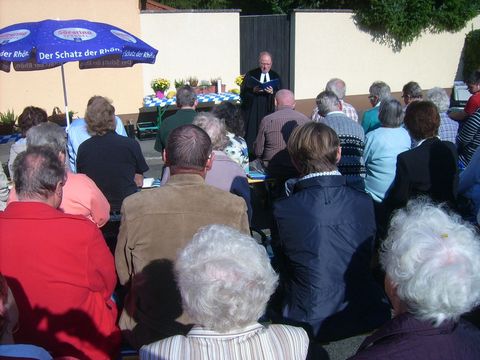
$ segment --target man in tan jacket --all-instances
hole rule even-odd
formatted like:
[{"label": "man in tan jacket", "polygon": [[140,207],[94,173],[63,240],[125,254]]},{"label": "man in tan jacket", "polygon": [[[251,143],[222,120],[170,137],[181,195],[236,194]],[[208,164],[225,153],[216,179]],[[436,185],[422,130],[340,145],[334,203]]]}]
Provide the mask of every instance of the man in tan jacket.
[{"label": "man in tan jacket", "polygon": [[210,138],[202,129],[193,125],[184,125],[173,130],[170,134],[164,154],[165,164],[170,167],[171,177],[165,185],[157,189],[142,191],[126,198],[122,206],[122,219],[115,254],[116,267],[121,285],[127,285],[129,292],[125,300],[125,305],[119,324],[127,340],[136,348],[163,338],[184,333],[189,330],[189,320],[182,312],[180,296],[173,277],[173,262],[179,249],[183,248],[200,228],[209,224],[222,224],[231,226],[247,234],[249,230],[246,204],[242,198],[205,184],[204,180],[206,173],[211,167],[213,156]]}]

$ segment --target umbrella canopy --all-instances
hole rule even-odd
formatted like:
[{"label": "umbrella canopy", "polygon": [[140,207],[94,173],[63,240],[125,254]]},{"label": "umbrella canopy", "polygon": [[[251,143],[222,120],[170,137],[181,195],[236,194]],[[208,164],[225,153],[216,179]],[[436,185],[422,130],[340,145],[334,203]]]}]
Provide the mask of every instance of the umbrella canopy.
[{"label": "umbrella canopy", "polygon": [[67,62],[78,61],[80,69],[110,67],[108,68],[125,67],[130,67],[137,63],[154,63],[158,51],[130,33],[112,25],[84,20],[46,20],[38,22],[19,23],[0,29],[0,70],[9,72],[11,62],[16,71],[27,71],[48,69],[53,67],[62,66],[62,76],[66,114],[68,114],[68,105],[63,68],[63,64]]}]

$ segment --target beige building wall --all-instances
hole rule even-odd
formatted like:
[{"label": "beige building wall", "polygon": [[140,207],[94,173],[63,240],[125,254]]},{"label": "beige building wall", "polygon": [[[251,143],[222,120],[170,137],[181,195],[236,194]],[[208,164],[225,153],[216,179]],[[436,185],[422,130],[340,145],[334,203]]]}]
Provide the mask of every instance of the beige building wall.
[{"label": "beige building wall", "polygon": [[240,63],[239,11],[199,12],[180,12],[142,12],[141,17],[141,31],[143,35],[143,40],[159,50],[156,63],[152,66],[143,68],[143,91],[147,94],[154,93],[150,87],[150,81],[155,78],[167,78],[171,83],[171,89],[174,89],[174,79],[183,79],[193,76],[200,80],[208,80],[220,77],[223,83],[227,85],[227,90],[235,87],[234,82],[235,77],[239,75]]},{"label": "beige building wall", "polygon": [[480,28],[480,16],[469,22],[464,29],[456,33],[426,34],[410,45],[397,52],[386,46],[373,41],[371,35],[358,30],[354,23],[350,12],[296,12],[294,18],[294,77],[295,94],[298,99],[315,98],[331,77],[340,77],[347,82],[347,95],[366,94],[371,83],[376,80],[382,80],[389,84],[393,92],[400,91],[404,84],[412,80],[417,81],[424,90],[436,86],[448,88],[452,86],[458,69],[465,36],[469,31]]},{"label": "beige building wall", "polygon": [[[125,30],[141,38],[139,0],[0,0],[0,28],[20,22],[37,21],[47,19],[85,19],[93,21],[109,23]],[[106,96],[112,100],[118,114],[138,112],[138,108],[142,106],[143,91],[142,86],[142,68],[152,65],[137,64],[131,68],[111,69],[99,69],[79,70],[78,63],[66,63],[65,72],[69,104],[69,109],[76,111],[79,116],[83,116],[88,98],[94,94]],[[54,69],[26,72],[17,72],[12,68],[10,73],[0,72],[0,111],[14,109],[16,114],[20,114],[25,106],[34,105],[44,108],[49,114],[55,105],[63,109],[64,103],[60,67]]]}]

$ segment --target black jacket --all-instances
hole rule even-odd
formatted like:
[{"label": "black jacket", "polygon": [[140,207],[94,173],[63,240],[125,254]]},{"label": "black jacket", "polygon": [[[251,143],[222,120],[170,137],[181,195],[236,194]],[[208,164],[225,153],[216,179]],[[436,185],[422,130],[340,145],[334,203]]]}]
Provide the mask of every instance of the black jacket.
[{"label": "black jacket", "polygon": [[390,312],[381,287],[374,281],[370,271],[370,265],[374,247],[375,221],[372,199],[366,194],[347,186],[343,176],[323,176],[302,180],[296,184],[292,195],[277,202],[274,206],[274,215],[278,226],[279,238],[279,256],[284,258],[284,265],[281,269],[281,280],[285,290],[285,296],[283,304],[283,315],[288,322],[303,326],[320,341],[328,341],[361,333],[372,329],[382,324],[389,319]]}]

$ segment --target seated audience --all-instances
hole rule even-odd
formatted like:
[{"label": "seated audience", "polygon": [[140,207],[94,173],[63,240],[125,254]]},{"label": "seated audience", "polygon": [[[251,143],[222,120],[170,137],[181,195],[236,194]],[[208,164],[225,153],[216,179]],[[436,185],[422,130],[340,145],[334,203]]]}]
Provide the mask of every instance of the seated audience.
[{"label": "seated audience", "polygon": [[426,100],[430,101],[435,104],[440,115],[440,124],[439,128],[438,133],[439,138],[444,141],[449,141],[455,144],[459,126],[458,122],[454,121],[448,116],[447,112],[450,106],[450,101],[449,97],[444,89],[438,87],[434,87],[427,92],[426,96]]},{"label": "seated audience", "polygon": [[372,277],[370,266],[373,254],[375,227],[373,201],[367,194],[346,185],[346,180],[337,169],[341,154],[340,141],[333,129],[321,123],[312,122],[294,129],[288,143],[288,150],[302,177],[294,186],[293,193],[288,197],[274,203],[274,215],[278,228],[278,239],[273,239],[272,245],[279,263],[280,277],[284,292],[281,312],[282,316],[279,321],[304,327],[312,338],[324,342],[352,336],[374,329],[389,319],[390,311],[382,290]]},{"label": "seated audience", "polygon": [[[205,179],[206,184],[207,184],[239,196],[244,199],[249,211],[249,218],[251,218],[251,207],[250,190],[247,178],[245,173],[241,167],[229,157],[223,151],[228,141],[226,134],[225,124],[211,113],[203,112],[197,114],[192,123],[204,130],[209,136],[211,140],[213,149],[212,156],[212,164],[211,168],[207,173]],[[162,184],[166,183],[170,177],[170,169],[166,166],[162,179]]]},{"label": "seated audience", "polygon": [[411,81],[409,82],[403,86],[402,91],[402,96],[406,109],[411,102],[416,101],[420,101],[423,99],[423,95],[422,90],[420,86],[417,82]]},{"label": "seated audience", "polygon": [[379,118],[381,123],[381,127],[369,132],[366,136],[365,150],[364,155],[366,170],[365,186],[366,190],[372,197],[375,202],[382,202],[395,177],[395,172],[397,155],[405,151],[410,149],[411,140],[407,131],[401,126],[403,122],[403,110],[401,104],[395,99],[391,98],[383,101],[379,109]]},{"label": "seated audience", "polygon": [[466,81],[467,86],[469,91],[471,95],[466,104],[463,111],[453,111],[448,114],[454,120],[462,122],[475,113],[480,107],[480,70],[475,70]]},{"label": "seated audience", "polygon": [[88,133],[93,136],[85,141],[78,147],[77,162],[77,172],[85,174],[94,181],[107,199],[113,213],[118,213],[124,198],[136,192],[143,184],[143,173],[149,170],[139,145],[134,139],[118,135],[115,131],[115,109],[107,98],[97,96],[88,105],[85,116]]},{"label": "seated audience", "polygon": [[[344,81],[338,78],[334,78],[329,80],[326,85],[325,90],[333,92],[336,95],[340,102],[340,109],[351,119],[356,122],[359,120],[357,111],[352,105],[344,101],[345,96],[346,92],[346,85]],[[316,105],[312,113],[311,119],[318,122],[323,118],[318,112],[318,108]]]},{"label": "seated audience", "polygon": [[368,98],[372,107],[373,108],[364,112],[361,124],[364,130],[365,134],[381,126],[379,118],[378,119],[379,107],[383,100],[391,97],[391,91],[389,86],[385,83],[381,81],[376,81],[370,86],[369,90],[369,94]]},{"label": "seated audience", "polygon": [[418,143],[417,147],[399,154],[397,158],[395,178],[392,185],[385,198],[384,202],[386,209],[384,223],[388,222],[388,217],[392,211],[405,206],[409,200],[420,195],[426,195],[430,197],[436,202],[448,202],[452,207],[456,205],[458,181],[457,154],[455,145],[450,142],[440,140],[437,136],[440,123],[440,118],[437,108],[431,101],[418,101],[410,104],[405,113],[404,123],[411,137]]},{"label": "seated audience", "polygon": [[31,106],[27,106],[23,111],[18,118],[18,127],[21,133],[21,138],[11,145],[8,163],[8,168],[10,177],[13,181],[13,164],[15,159],[18,154],[26,150],[26,135],[28,130],[32,127],[37,125],[41,123],[47,122],[48,116],[45,110],[37,107]]},{"label": "seated audience", "polygon": [[261,121],[254,146],[254,152],[257,159],[250,164],[252,170],[260,171],[283,181],[289,178],[299,176],[289,157],[286,147],[289,137],[294,128],[310,121],[305,115],[295,110],[295,101],[294,94],[290,90],[282,89],[275,94],[276,110],[275,112],[264,117]]},{"label": "seated audience", "polygon": [[25,359],[48,360],[53,360],[50,354],[42,348],[34,345],[18,344],[14,344],[13,339],[13,333],[18,325],[18,310],[12,293],[8,286],[4,277],[0,274],[0,359]]},{"label": "seated audience", "polygon": [[457,142],[459,161],[459,165],[461,169],[465,168],[469,163],[473,155],[480,144],[480,108],[467,118],[464,122],[458,134],[457,138]]},{"label": "seated audience", "polygon": [[[109,219],[109,215],[110,205],[105,197],[92,180],[83,174],[75,174],[66,169],[66,177],[63,188],[63,195],[59,209],[67,214],[82,215],[90,219],[100,227],[104,225]],[[61,163],[65,165],[66,155],[66,135],[64,130],[58,125],[54,123],[42,123],[30,129],[27,133],[27,148],[33,146],[47,146],[57,154]],[[18,201],[15,188],[13,188],[9,197],[9,202]]]},{"label": "seated audience", "polygon": [[0,161],[0,211],[4,210],[6,206],[8,197],[10,191],[8,186],[9,184],[8,179],[5,173],[3,167],[3,165]]},{"label": "seated audience", "polygon": [[364,140],[365,136],[362,127],[357,123],[350,120],[340,109],[340,102],[334,93],[329,91],[324,91],[317,96],[316,100],[319,113],[323,118],[321,122],[332,128],[336,133],[340,140],[340,145],[342,149],[342,156],[338,165],[338,169],[342,175],[346,176],[348,184],[363,190],[364,186],[365,169],[363,157],[364,145]]},{"label": "seated audience", "polygon": [[480,358],[480,330],[461,318],[461,315],[470,311],[480,303],[480,240],[474,228],[464,224],[457,215],[451,215],[443,207],[423,201],[413,201],[408,204],[406,208],[398,211],[392,219],[387,240],[383,243],[380,261],[386,273],[385,288],[393,308],[394,318],[384,325],[372,335],[367,337],[352,360],[374,360],[379,359],[402,360],[423,360],[427,359],[444,360],[471,360]]},{"label": "seated audience", "polygon": [[142,191],[126,198],[123,204],[120,230],[115,253],[116,268],[121,285],[131,285],[119,323],[125,337],[135,348],[169,336],[187,333],[190,320],[183,312],[173,276],[171,265],[179,249],[183,247],[201,227],[212,223],[229,225],[249,235],[246,201],[239,197],[205,183],[205,176],[212,166],[213,156],[211,139],[205,131],[194,125],[185,125],[175,129],[170,133],[164,155],[165,163],[170,169],[171,175],[166,184],[158,188]]},{"label": "seated audience", "polygon": [[179,254],[175,266],[180,291],[184,308],[196,325],[185,335],[177,335],[140,348],[140,359],[157,359],[168,360],[194,358],[199,360],[216,359],[242,360],[247,359],[306,359],[309,338],[303,329],[284,325],[263,325],[257,322],[264,313],[269,299],[276,288],[278,277],[272,268],[266,250],[252,238],[226,226],[218,225],[210,225],[200,230]]},{"label": "seated audience", "polygon": [[241,112],[239,107],[229,102],[224,102],[212,109],[212,113],[218,118],[224,121],[227,131],[228,143],[225,148],[224,151],[230,158],[242,166],[247,174],[249,170],[249,161],[248,150],[246,142],[242,136],[244,135],[244,124]]},{"label": "seated audience", "polygon": [[177,89],[176,98],[176,105],[178,109],[174,114],[166,118],[162,121],[156,137],[154,148],[156,151],[161,152],[166,148],[168,137],[171,131],[180,126],[184,125],[191,124],[196,114],[196,106],[198,105],[197,96],[193,88],[188,85],[186,85]]},{"label": "seated audience", "polygon": [[[68,136],[67,142],[68,148],[68,153],[69,165],[72,172],[77,172],[76,167],[76,161],[79,147],[83,142],[91,137],[88,131],[86,122],[84,118],[78,118],[72,122],[68,128],[67,132]],[[125,128],[122,121],[119,117],[115,116],[115,132],[120,135],[126,137],[127,135]],[[94,96],[89,99],[87,106],[91,104],[92,101],[99,96]]]},{"label": "seated audience", "polygon": [[120,334],[116,325],[116,306],[111,297],[116,283],[116,277],[113,259],[97,226],[83,216],[65,214],[57,209],[62,199],[62,189],[65,179],[65,164],[61,163],[57,154],[47,147],[30,147],[18,155],[14,165],[15,187],[19,201],[10,203],[4,212],[0,212],[0,270],[6,278],[17,302],[20,318],[18,329],[14,334],[15,342],[42,346],[55,357],[70,356],[80,359],[114,359],[120,346]]}]

